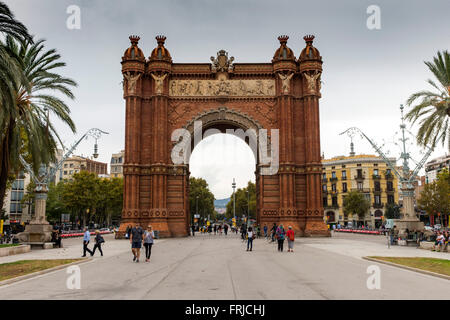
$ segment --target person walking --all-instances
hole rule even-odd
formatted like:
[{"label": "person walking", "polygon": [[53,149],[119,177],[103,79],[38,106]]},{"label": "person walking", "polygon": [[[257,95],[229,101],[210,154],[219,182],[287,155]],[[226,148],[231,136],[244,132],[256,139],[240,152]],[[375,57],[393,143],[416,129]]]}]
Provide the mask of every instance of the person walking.
[{"label": "person walking", "polygon": [[94,246],[92,255],[94,255],[97,248],[98,248],[101,254],[101,256],[103,256],[103,252],[101,248],[101,244],[105,242],[105,241],[101,234],[99,230],[96,230],[95,233],[96,233],[95,240],[95,244]]},{"label": "person walking", "polygon": [[252,251],[253,241],[255,235],[252,229],[252,227],[249,227],[247,231],[247,239],[248,237],[247,246],[247,251]]},{"label": "person walking", "polygon": [[151,225],[148,225],[147,228],[144,233],[144,244],[146,256],[146,262],[149,262],[150,260],[152,246],[154,242],[154,233]]},{"label": "person walking", "polygon": [[217,226],[218,225],[214,224],[214,235],[216,235],[217,231]]},{"label": "person walking", "polygon": [[278,251],[282,252],[283,251],[283,247],[285,238],[285,234],[286,234],[285,230],[282,224],[281,223],[277,229],[276,233],[276,237],[278,241]]},{"label": "person walking", "polygon": [[288,242],[288,252],[293,252],[294,242],[295,238],[295,234],[293,230],[292,231],[292,226],[289,226],[288,229],[287,233],[286,231],[286,235]]},{"label": "person walking", "polygon": [[84,228],[83,245],[83,256],[81,257],[86,257],[86,251],[90,253],[91,256],[93,256],[93,252],[88,248],[88,245],[90,241],[90,234],[89,230],[85,227]]},{"label": "person walking", "polygon": [[268,228],[266,224],[265,224],[263,228],[264,232],[264,236],[267,240],[268,232]]},{"label": "person walking", "polygon": [[227,235],[228,229],[228,225],[226,224],[224,225],[224,229],[225,237]]},{"label": "person walking", "polygon": [[131,225],[128,225],[126,229],[125,237],[126,239],[130,239],[130,233],[132,228]]},{"label": "person walking", "polygon": [[193,223],[191,226],[192,236],[195,236],[195,226]]},{"label": "person walking", "polygon": [[277,229],[277,227],[276,223],[274,223],[272,229],[271,228],[272,238],[272,242],[276,241],[275,240],[276,233]]},{"label": "person walking", "polygon": [[143,235],[144,233],[142,229],[139,224],[135,224],[137,225],[131,229],[131,233],[130,242],[132,245],[132,251],[134,256],[133,261],[139,262],[140,255],[140,251],[142,246]]}]

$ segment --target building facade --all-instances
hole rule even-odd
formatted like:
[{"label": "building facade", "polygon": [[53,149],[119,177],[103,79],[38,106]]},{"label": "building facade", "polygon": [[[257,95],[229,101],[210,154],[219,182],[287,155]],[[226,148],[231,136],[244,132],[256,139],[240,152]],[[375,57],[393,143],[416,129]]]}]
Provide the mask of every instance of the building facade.
[{"label": "building facade", "polygon": [[434,159],[430,161],[425,164],[425,171],[426,183],[431,183],[436,180],[438,175],[442,170],[444,168],[448,168],[446,169],[450,171],[450,155],[446,155]]},{"label": "building facade", "polygon": [[110,165],[110,177],[113,178],[122,178],[123,176],[123,171],[124,155],[125,151],[123,149],[120,153],[112,154]]},{"label": "building facade", "polygon": [[81,171],[87,171],[93,173],[97,175],[107,175],[107,163],[100,162],[96,161],[80,156],[72,156],[64,161],[62,168],[62,180],[68,180],[72,179],[73,174],[78,173]]},{"label": "building facade", "polygon": [[[348,225],[350,221],[353,226],[379,227],[382,223],[387,203],[398,203],[398,196],[399,192],[398,187],[397,178],[391,171],[382,158],[372,155],[352,155],[335,157],[330,159],[322,160],[323,167],[322,178],[322,199],[326,217],[329,224],[335,224]],[[370,210],[363,216],[344,215],[344,200],[349,191],[358,191],[363,193],[365,197],[370,203]],[[394,164],[396,159],[393,158],[389,160]]]}]

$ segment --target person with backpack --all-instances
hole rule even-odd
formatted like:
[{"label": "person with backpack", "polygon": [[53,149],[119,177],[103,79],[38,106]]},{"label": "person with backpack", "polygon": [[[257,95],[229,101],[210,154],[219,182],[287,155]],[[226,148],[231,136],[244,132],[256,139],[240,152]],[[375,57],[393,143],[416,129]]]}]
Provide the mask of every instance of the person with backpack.
[{"label": "person with backpack", "polygon": [[277,229],[276,233],[276,237],[278,241],[278,251],[283,252],[283,248],[286,232],[282,224],[281,223]]},{"label": "person with backpack", "polygon": [[287,233],[286,231],[286,235],[288,242],[288,252],[293,252],[294,242],[295,238],[295,234],[293,230],[292,231],[292,226],[289,226],[288,229]]},{"label": "person with backpack", "polygon": [[150,260],[152,246],[154,242],[154,233],[151,225],[148,225],[148,226],[144,233],[144,246],[145,248],[146,260],[144,261],[149,262]]},{"label": "person with backpack", "polygon": [[99,230],[96,230],[95,233],[96,233],[95,240],[95,244],[92,251],[92,256],[94,255],[97,248],[98,248],[101,254],[101,256],[103,256],[103,252],[101,248],[101,244],[105,242],[105,241],[101,234]]}]

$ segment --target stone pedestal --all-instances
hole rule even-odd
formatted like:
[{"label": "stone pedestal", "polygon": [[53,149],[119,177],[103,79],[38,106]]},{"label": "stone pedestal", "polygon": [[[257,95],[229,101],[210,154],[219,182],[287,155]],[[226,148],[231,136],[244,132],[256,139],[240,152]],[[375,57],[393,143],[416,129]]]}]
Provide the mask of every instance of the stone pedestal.
[{"label": "stone pedestal", "polygon": [[416,216],[414,209],[414,188],[409,188],[405,185],[401,190],[403,197],[403,204],[402,213],[403,217],[400,219],[395,219],[394,224],[397,228],[400,237],[406,237],[406,228],[410,231],[424,231],[424,223],[419,221],[419,220]]},{"label": "stone pedestal", "polygon": [[41,246],[43,247],[45,243],[50,242],[52,237],[52,227],[47,221],[45,216],[46,208],[47,190],[41,190],[35,192],[35,218],[26,227],[24,232],[18,234],[17,236],[20,242],[27,244],[31,244],[34,246]]}]

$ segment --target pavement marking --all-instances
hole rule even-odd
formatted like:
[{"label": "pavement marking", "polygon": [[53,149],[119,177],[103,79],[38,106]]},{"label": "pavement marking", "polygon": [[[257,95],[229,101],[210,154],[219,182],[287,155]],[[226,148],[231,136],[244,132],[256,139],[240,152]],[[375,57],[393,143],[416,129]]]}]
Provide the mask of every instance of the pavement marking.
[{"label": "pavement marking", "polygon": [[395,267],[400,268],[419,273],[432,276],[437,277],[448,280],[450,280],[450,276],[445,275],[425,270],[411,267],[391,262],[368,257],[362,257],[362,259],[370,261],[382,263],[388,265]]}]

